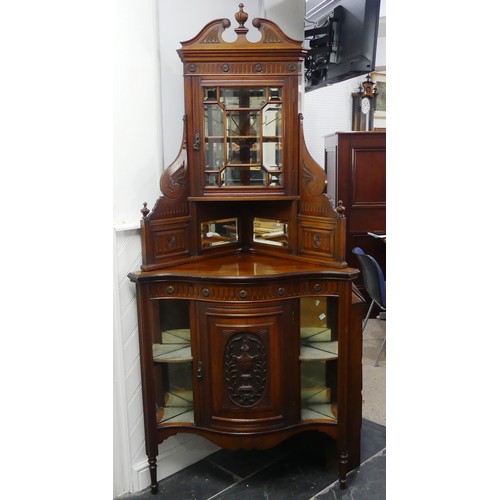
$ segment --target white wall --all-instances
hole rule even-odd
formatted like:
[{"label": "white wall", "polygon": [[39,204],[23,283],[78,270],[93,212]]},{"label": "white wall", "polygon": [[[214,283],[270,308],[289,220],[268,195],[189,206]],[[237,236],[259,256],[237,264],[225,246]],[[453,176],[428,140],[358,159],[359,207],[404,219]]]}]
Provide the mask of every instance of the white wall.
[{"label": "white wall", "polygon": [[352,100],[351,93],[357,90],[358,85],[365,77],[350,79],[333,85],[319,88],[308,92],[303,96],[304,134],[307,147],[311,155],[320,165],[324,167],[324,136],[339,131],[346,131],[351,130]]},{"label": "white wall", "polygon": [[157,0],[116,0],[115,4],[114,109],[114,224],[138,224],[143,201],[155,199],[158,193],[158,182],[162,167],[161,119],[159,76],[159,61],[157,7]]}]

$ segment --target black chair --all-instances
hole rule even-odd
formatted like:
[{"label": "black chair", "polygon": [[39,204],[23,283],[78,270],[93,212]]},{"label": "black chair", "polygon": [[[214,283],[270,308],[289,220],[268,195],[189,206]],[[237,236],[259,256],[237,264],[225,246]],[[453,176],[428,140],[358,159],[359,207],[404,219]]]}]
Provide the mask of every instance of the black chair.
[{"label": "black chair", "polygon": [[[386,282],[382,271],[378,263],[372,256],[365,254],[361,248],[355,247],[352,251],[358,259],[362,271],[365,289],[371,299],[371,303],[365,319],[363,321],[362,330],[364,331],[373,308],[375,304],[379,307],[381,311],[385,314],[386,310]],[[385,337],[382,346],[378,355],[374,366],[378,366],[381,354],[385,347],[386,343]]]}]

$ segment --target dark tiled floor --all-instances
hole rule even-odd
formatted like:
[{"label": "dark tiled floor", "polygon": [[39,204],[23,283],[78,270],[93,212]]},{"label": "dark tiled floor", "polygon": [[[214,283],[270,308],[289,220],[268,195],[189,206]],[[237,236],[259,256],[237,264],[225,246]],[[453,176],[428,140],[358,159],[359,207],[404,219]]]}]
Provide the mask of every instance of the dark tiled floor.
[{"label": "dark tiled floor", "polygon": [[232,499],[245,500],[271,499],[318,500],[344,499],[355,500],[385,500],[385,480],[386,464],[385,443],[386,431],[385,427],[363,419],[361,454],[361,466],[349,474],[349,485],[347,490],[339,490],[337,470],[330,472],[325,468],[325,462],[318,443],[314,443],[315,436],[299,436],[270,450],[245,452],[243,451],[231,452],[220,450],[187,468],[159,482],[159,491],[155,496],[148,490],[135,494],[120,496],[120,500],[182,499],[207,500],[228,500]]}]

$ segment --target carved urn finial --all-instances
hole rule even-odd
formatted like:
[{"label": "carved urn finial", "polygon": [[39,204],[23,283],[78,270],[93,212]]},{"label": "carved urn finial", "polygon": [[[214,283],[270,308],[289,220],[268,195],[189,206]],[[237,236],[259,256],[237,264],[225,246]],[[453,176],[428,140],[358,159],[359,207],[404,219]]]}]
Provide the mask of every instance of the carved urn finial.
[{"label": "carved urn finial", "polygon": [[239,27],[235,28],[235,32],[239,35],[240,34],[245,34],[249,31],[248,30],[244,25],[248,18],[248,14],[247,13],[243,11],[244,4],[240,2],[239,7],[240,11],[236,13],[235,16],[236,21],[239,23]]},{"label": "carved urn finial", "polygon": [[147,202],[144,202],[143,205],[143,209],[142,207],[141,212],[143,215],[143,220],[146,220],[148,215],[150,211],[147,207]]},{"label": "carved urn finial", "polygon": [[338,201],[338,205],[336,208],[337,213],[338,213],[341,218],[345,217],[344,211],[345,213],[345,208],[343,204],[342,200],[340,200]]}]

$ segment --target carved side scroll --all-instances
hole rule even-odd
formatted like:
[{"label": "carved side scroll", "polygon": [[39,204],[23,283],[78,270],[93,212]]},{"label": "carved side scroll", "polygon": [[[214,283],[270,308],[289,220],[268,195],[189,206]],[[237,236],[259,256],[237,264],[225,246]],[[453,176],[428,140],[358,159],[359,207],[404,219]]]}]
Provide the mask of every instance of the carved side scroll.
[{"label": "carved side scroll", "polygon": [[302,122],[303,116],[299,114],[299,191],[300,197],[298,221],[299,254],[334,267],[347,267],[345,260],[345,233],[346,229],[344,212],[345,210],[341,201],[335,207],[335,200],[326,193],[327,180],[325,171],[320,166],[311,156],[305,144]]},{"label": "carved side scroll", "polygon": [[171,216],[176,216],[189,215],[189,208],[187,199],[188,195],[188,167],[187,162],[185,116],[184,119],[184,129],[182,145],[176,158],[169,166],[165,168],[160,179],[160,189],[163,195],[157,201],[153,209],[147,216],[147,220],[156,220]]},{"label": "carved side scroll", "polygon": [[186,141],[186,125],[184,117],[184,129],[182,145],[176,158],[169,166],[165,168],[160,179],[160,188],[162,195],[157,200],[153,210],[148,209],[146,202],[141,210],[143,216],[141,221],[143,270],[149,270],[168,265],[172,265],[189,257],[191,244],[189,236],[189,230],[191,217],[188,199],[189,193],[189,186]]},{"label": "carved side scroll", "polygon": [[335,208],[335,200],[325,192],[327,183],[326,174],[322,167],[313,159],[306,147],[303,130],[303,115],[299,114],[300,141],[299,162],[300,173],[299,176],[299,187],[301,199],[300,204],[300,213],[302,214],[332,217],[342,217],[343,215]]}]

